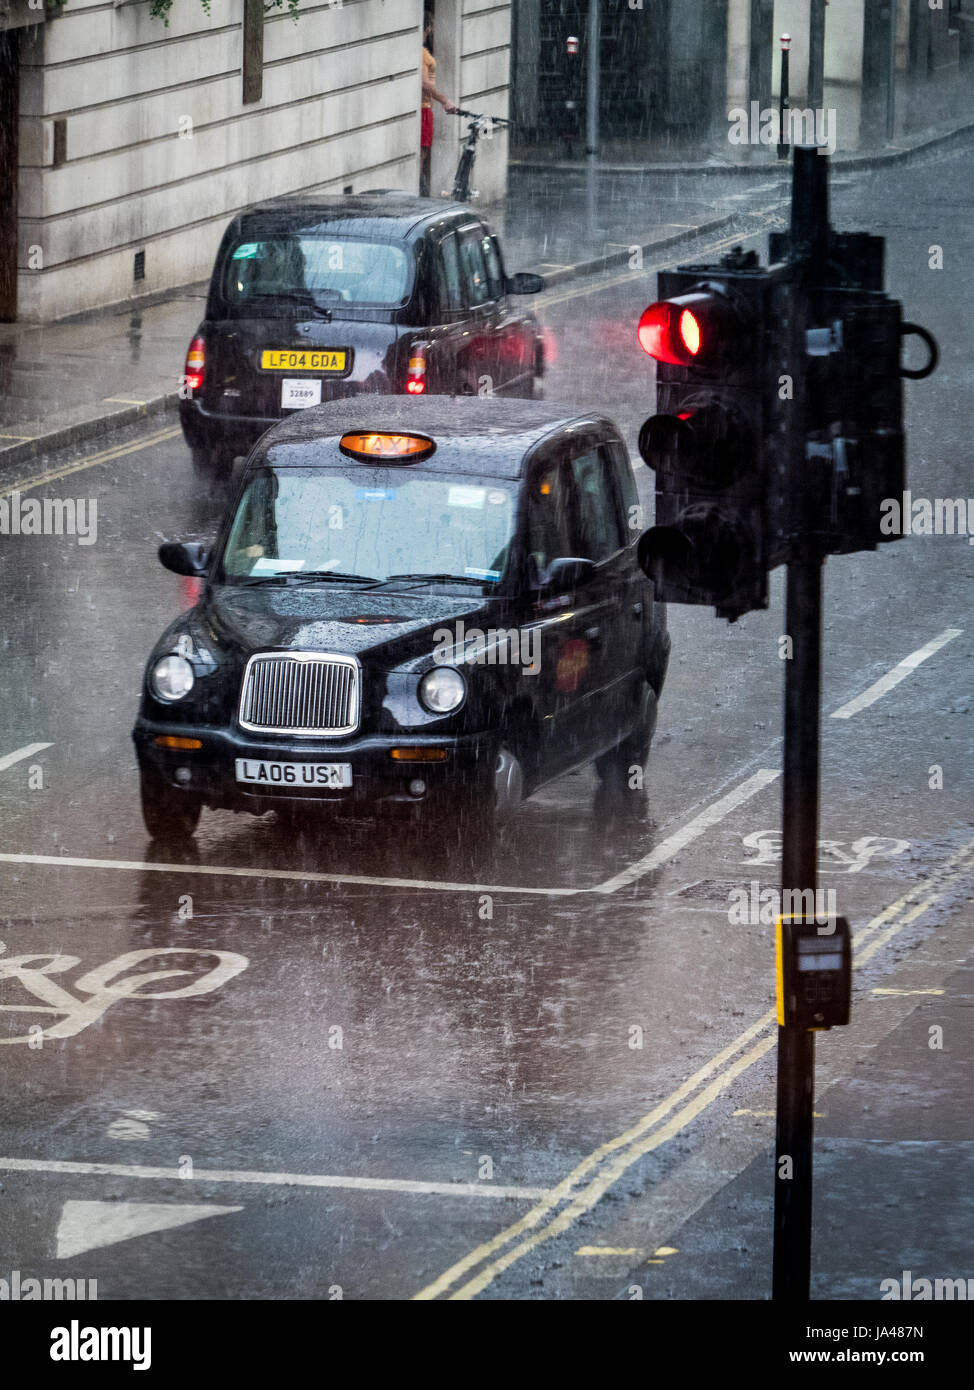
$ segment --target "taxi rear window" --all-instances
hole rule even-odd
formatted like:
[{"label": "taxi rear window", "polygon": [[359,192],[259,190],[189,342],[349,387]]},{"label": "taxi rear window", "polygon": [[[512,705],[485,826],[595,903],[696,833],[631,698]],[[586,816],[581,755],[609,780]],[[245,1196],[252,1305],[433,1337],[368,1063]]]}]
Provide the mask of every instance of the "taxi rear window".
[{"label": "taxi rear window", "polygon": [[280,235],[257,240],[242,240],[231,249],[225,264],[223,291],[225,299],[236,307],[247,305],[255,308],[309,297],[321,307],[340,312],[342,304],[367,307],[391,307],[401,304],[407,295],[409,263],[404,248],[387,242],[300,234],[290,236]]}]

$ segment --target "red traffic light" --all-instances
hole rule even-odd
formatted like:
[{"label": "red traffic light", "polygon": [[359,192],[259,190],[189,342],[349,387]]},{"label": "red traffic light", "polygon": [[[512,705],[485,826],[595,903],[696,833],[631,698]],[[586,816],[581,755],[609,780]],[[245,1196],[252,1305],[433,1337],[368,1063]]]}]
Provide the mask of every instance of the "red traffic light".
[{"label": "red traffic light", "polygon": [[650,305],[641,316],[637,331],[639,344],[646,353],[659,361],[675,365],[686,365],[694,361],[701,349],[703,338],[699,321],[690,309],[682,307],[675,301],[662,301]]},{"label": "red traffic light", "polygon": [[744,308],[733,302],[721,292],[721,287],[708,285],[695,292],[677,298],[655,302],[646,309],[639,320],[637,335],[641,349],[659,362],[679,366],[708,365],[727,352],[735,352],[745,336],[747,324]]}]

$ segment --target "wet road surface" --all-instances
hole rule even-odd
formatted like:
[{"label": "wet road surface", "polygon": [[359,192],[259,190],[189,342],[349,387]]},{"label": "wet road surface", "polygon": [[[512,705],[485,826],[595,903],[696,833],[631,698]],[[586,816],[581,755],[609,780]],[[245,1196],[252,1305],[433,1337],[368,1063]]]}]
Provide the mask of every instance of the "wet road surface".
[{"label": "wet road surface", "polygon": [[[646,1259],[682,1261],[678,1296],[742,1296],[703,1259],[664,1242],[763,1154],[770,1228],[771,1175],[768,1088],[773,1076],[773,921],[729,921],[733,889],[775,887],[779,870],[782,573],[773,575],[771,608],[728,627],[705,609],[670,608],[673,654],[645,791],[621,814],[607,815],[588,770],[566,777],[525,804],[485,883],[457,878],[423,840],[372,826],[311,822],[298,834],[275,821],[207,811],[185,861],[150,847],[141,823],[131,733],[144,658],[157,634],[193,592],[154,561],[159,539],[210,536],[225,499],[200,487],[177,429],[166,420],[30,466],[37,494],[97,500],[97,542],[48,537],[4,538],[5,611],[0,724],[0,1044],[0,1183],[7,1267],[98,1281],[99,1297],[616,1297],[634,1282],[665,1298]],[[865,1037],[878,1049],[918,1002],[910,996],[877,1015],[874,999],[923,958],[923,988],[943,988],[966,957],[974,823],[970,712],[972,550],[965,537],[914,537],[871,554],[829,560],[825,590],[821,883],[861,933],[854,1027],[820,1040],[820,1082],[847,1074]],[[890,177],[869,175],[835,190],[834,224],[889,235],[888,286],[942,341],[942,370],[907,390],[910,484],[916,496],[964,496],[970,489],[964,366],[971,354],[972,289],[960,271],[974,247],[958,188],[970,185],[972,156],[961,152]],[[555,289],[538,305],[558,347],[546,398],[599,405],[634,436],[655,402],[651,364],[635,347],[635,322],[654,292],[650,267]],[[831,718],[907,659],[902,680],[846,717]],[[919,1102],[927,1082],[905,1060],[900,1085]],[[951,247],[945,272],[927,270],[931,242]],[[760,1291],[767,1256],[743,1260]],[[651,474],[637,465],[641,496],[651,499]],[[844,1296],[823,1269],[822,1296]]]}]

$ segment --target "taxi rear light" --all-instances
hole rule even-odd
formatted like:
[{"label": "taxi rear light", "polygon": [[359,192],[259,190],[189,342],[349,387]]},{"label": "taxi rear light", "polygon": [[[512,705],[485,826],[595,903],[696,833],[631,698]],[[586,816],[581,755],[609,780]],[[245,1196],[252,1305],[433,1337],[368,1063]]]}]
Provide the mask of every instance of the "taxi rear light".
[{"label": "taxi rear light", "polygon": [[157,746],[162,747],[183,750],[198,750],[202,748],[202,742],[198,739],[166,735],[157,737],[153,740]]},{"label": "taxi rear light", "polygon": [[415,395],[425,392],[426,388],[426,382],[427,362],[425,350],[421,348],[415,348],[408,360],[405,388],[407,393]]},{"label": "taxi rear light", "polygon": [[202,336],[196,336],[192,341],[187,353],[184,372],[186,386],[193,391],[199,390],[203,384],[205,372],[205,344]]},{"label": "taxi rear light", "polygon": [[362,459],[400,459],[416,461],[431,454],[435,448],[434,440],[422,435],[381,432],[369,433],[351,433],[343,435],[340,441],[340,449],[345,455]]},{"label": "taxi rear light", "polygon": [[440,748],[420,747],[398,747],[390,750],[390,755],[393,760],[404,762],[424,762],[445,761],[447,756],[446,750]]}]

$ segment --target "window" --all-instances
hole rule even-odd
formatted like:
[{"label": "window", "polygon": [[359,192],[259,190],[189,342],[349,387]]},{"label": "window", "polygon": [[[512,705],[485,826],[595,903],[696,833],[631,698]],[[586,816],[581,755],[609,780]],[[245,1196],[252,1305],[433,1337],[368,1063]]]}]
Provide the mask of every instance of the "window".
[{"label": "window", "polygon": [[624,544],[615,498],[613,481],[607,460],[601,450],[594,449],[572,459],[569,466],[573,485],[572,553],[580,558],[585,558],[597,563],[618,551]]},{"label": "window", "polygon": [[372,469],[358,464],[353,474],[330,469],[282,468],[278,473],[268,468],[254,476],[238,505],[222,558],[224,573],[230,582],[253,578],[280,578],[312,572],[356,574],[383,580],[396,573],[444,573],[495,585],[503,577],[516,511],[516,490],[509,481],[470,479],[461,484],[449,476],[390,466]]},{"label": "window", "polygon": [[459,242],[461,274],[467,307],[475,307],[487,302],[489,295],[486,269],[481,238],[477,229],[472,228],[460,233]]},{"label": "window", "polygon": [[608,451],[617,483],[624,514],[624,530],[627,534],[627,538],[630,542],[642,528],[633,525],[633,520],[639,517],[639,498],[634,473],[625,448],[621,443],[614,441],[608,447]]},{"label": "window", "polygon": [[440,249],[440,263],[438,267],[439,293],[442,312],[448,313],[462,310],[464,306],[461,285],[459,257],[456,234],[451,232],[443,239]]},{"label": "window", "polygon": [[531,483],[527,503],[527,548],[534,570],[533,579],[537,579],[554,559],[573,555],[569,538],[567,502],[563,467],[558,463],[552,463],[541,469]]},{"label": "window", "polygon": [[231,303],[290,295],[311,295],[322,307],[340,307],[343,303],[389,306],[401,303],[407,291],[409,265],[405,251],[399,245],[346,238],[299,235],[240,243],[229,257],[226,282],[227,296]]},{"label": "window", "polygon": [[504,294],[504,277],[497,244],[493,236],[486,234],[482,240],[482,244],[488,283],[489,295],[491,299],[498,299]]}]

